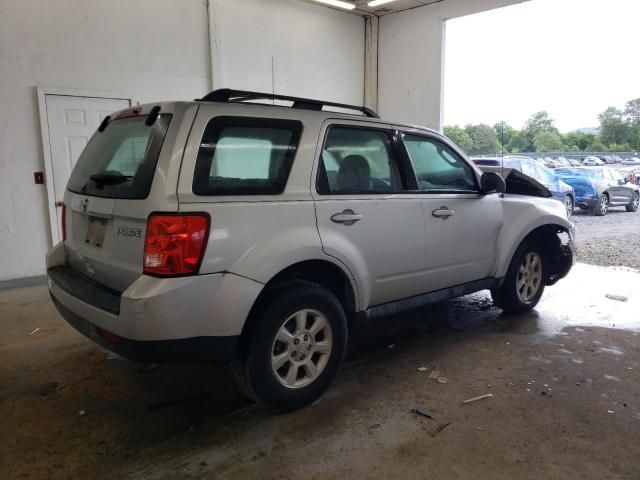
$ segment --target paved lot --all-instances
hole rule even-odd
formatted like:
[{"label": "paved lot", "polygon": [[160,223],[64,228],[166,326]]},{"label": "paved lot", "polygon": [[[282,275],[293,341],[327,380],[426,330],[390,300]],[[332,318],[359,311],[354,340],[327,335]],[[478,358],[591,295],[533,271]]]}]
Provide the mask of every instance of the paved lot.
[{"label": "paved lot", "polygon": [[[640,273],[578,264],[569,278],[547,291],[536,313],[504,319],[483,292],[386,322],[352,344],[347,364],[329,393],[312,406],[292,414],[276,416],[247,402],[238,392],[225,368],[202,365],[164,365],[151,370],[122,360],[90,343],[65,324],[53,309],[43,286],[0,293],[0,478],[100,478],[341,479],[352,478],[463,479],[640,478]],[[494,396],[463,406],[462,400],[488,393]],[[605,298],[606,292],[630,297],[625,303]],[[432,370],[438,370],[443,383],[428,378]],[[433,419],[416,416],[412,408],[428,413]]]}]

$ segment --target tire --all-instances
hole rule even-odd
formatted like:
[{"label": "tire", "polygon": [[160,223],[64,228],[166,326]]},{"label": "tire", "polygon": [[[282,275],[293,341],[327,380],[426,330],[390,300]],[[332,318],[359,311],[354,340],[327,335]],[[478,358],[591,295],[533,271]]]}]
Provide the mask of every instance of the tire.
[{"label": "tire", "polygon": [[574,207],[575,209],[574,202],[574,201],[571,195],[566,195],[563,202],[566,210],[567,212],[567,218],[569,218],[573,215]]},{"label": "tire", "polygon": [[627,212],[636,212],[638,209],[640,202],[640,193],[638,192],[634,192],[632,199],[632,200],[629,204],[625,206]]},{"label": "tire", "polygon": [[348,330],[344,309],[334,294],[322,286],[309,282],[295,282],[285,290],[278,290],[266,304],[246,342],[246,347],[240,351],[232,364],[235,378],[242,390],[251,398],[278,412],[286,412],[306,406],[320,397],[335,378],[346,353]]},{"label": "tire", "polygon": [[490,290],[494,304],[506,313],[511,314],[521,313],[529,311],[537,305],[544,291],[544,267],[545,261],[541,250],[531,241],[525,241],[516,251],[512,259],[501,287]]},{"label": "tire", "polygon": [[608,212],[609,204],[609,198],[607,194],[603,193],[598,199],[597,204],[593,207],[593,212],[595,216],[604,216]]}]

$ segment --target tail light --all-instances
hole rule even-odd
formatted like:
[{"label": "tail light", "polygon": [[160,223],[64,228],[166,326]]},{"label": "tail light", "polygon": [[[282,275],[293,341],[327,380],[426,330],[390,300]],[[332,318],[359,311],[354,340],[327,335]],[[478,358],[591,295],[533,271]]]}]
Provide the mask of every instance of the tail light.
[{"label": "tail light", "polygon": [[205,213],[176,214],[154,213],[149,216],[146,233],[144,249],[144,273],[153,276],[181,276],[194,274],[198,272],[206,246],[210,227],[210,216]]},{"label": "tail light", "polygon": [[66,206],[63,202],[61,205],[61,226],[62,242],[66,241],[67,236],[66,227]]}]

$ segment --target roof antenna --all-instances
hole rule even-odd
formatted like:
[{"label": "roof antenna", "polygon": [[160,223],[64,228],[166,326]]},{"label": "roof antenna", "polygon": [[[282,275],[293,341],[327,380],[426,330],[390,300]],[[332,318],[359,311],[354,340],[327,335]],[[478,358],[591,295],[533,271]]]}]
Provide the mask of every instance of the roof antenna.
[{"label": "roof antenna", "polygon": [[[272,95],[276,96],[275,95],[275,82],[274,63],[274,58],[272,55],[271,62],[271,73],[272,91]],[[272,99],[272,104],[275,105],[275,98]]]},{"label": "roof antenna", "polygon": [[[506,181],[504,174],[504,120],[502,120],[500,124],[501,130],[501,174],[502,178]],[[502,197],[504,197],[504,192],[502,192]]]}]

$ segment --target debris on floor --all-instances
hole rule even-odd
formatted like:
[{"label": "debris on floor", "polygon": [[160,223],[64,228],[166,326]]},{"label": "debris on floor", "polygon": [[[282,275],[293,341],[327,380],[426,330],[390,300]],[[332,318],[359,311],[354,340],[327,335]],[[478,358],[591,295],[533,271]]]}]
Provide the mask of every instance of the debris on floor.
[{"label": "debris on floor", "polygon": [[29,335],[33,335],[40,331],[40,327],[36,328],[32,331],[29,333],[27,334]]},{"label": "debris on floor", "polygon": [[628,297],[627,296],[612,294],[606,294],[605,297],[615,301],[626,302],[628,301]]},{"label": "debris on floor", "polygon": [[450,422],[446,422],[448,423],[441,424],[428,434],[432,437],[434,437],[440,433],[452,423]]},{"label": "debris on floor", "polygon": [[470,398],[462,402],[464,404],[472,403],[480,400],[493,397],[493,395],[492,393],[489,393],[475,397]]},{"label": "debris on floor", "polygon": [[412,409],[411,412],[418,416],[423,417],[429,419],[433,419],[433,417],[429,414],[421,411],[417,409]]},{"label": "debris on floor", "polygon": [[440,372],[437,370],[432,370],[428,377],[430,379],[432,379],[437,380],[440,375]]},{"label": "debris on floor", "polygon": [[79,412],[78,410],[78,415],[81,416],[85,416],[87,412],[84,410],[80,410]]},{"label": "debris on floor", "polygon": [[428,370],[427,369],[427,367],[423,366],[421,366],[416,369],[421,372]]},{"label": "debris on floor", "polygon": [[395,344],[390,344],[385,348],[389,349],[393,349],[395,346]]},{"label": "debris on floor", "polygon": [[437,380],[438,383],[444,384],[448,383],[448,379],[445,377],[438,377]]}]

